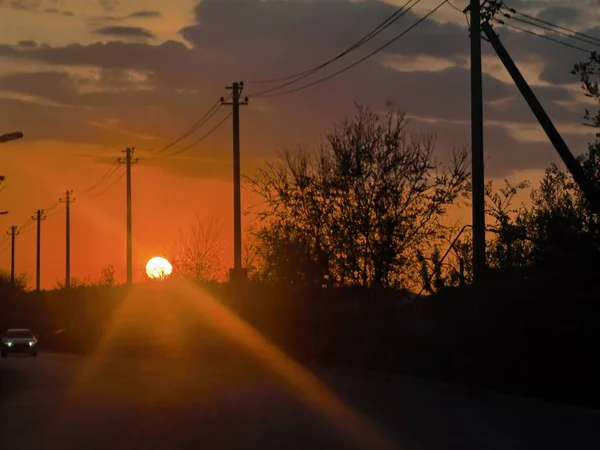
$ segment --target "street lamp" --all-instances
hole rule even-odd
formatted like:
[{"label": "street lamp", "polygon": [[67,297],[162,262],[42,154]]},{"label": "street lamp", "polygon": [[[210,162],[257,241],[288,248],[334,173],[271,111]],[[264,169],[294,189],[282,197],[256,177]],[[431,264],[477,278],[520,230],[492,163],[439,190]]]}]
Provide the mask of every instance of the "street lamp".
[{"label": "street lamp", "polygon": [[21,132],[14,132],[10,133],[4,134],[0,136],[0,143],[3,143],[15,140],[22,139],[23,137],[23,133]]}]

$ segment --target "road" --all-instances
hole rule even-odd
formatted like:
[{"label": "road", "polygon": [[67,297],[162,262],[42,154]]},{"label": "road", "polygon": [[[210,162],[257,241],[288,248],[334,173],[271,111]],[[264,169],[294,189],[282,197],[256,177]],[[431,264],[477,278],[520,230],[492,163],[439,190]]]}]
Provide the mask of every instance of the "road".
[{"label": "road", "polygon": [[600,441],[600,414],[579,409],[485,393],[470,395],[453,388],[416,381],[393,379],[377,374],[337,370],[319,370],[322,386],[299,367],[287,377],[272,377],[255,368],[243,367],[225,358],[215,358],[211,363],[173,358],[80,357],[41,353],[38,358],[18,357],[4,359],[0,364],[2,383],[0,410],[0,446],[1,450],[142,449],[180,450],[193,449],[343,449],[347,448],[426,449],[597,449]]}]

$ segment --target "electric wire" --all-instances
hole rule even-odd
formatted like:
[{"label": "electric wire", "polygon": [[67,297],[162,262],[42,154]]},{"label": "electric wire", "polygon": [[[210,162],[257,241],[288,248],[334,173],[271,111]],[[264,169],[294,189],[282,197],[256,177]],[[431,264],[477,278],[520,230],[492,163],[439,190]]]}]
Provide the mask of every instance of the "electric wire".
[{"label": "electric wire", "polygon": [[118,168],[118,163],[116,160],[96,183],[89,187],[83,190],[79,191],[78,192],[82,194],[85,194],[95,189],[100,186],[103,182],[111,177]]},{"label": "electric wire", "polygon": [[169,157],[173,156],[178,155],[188,150],[206,139],[228,120],[233,114],[230,112],[210,130],[200,138],[181,149],[175,152],[168,155]]},{"label": "electric wire", "polygon": [[586,39],[570,34],[564,32],[547,26],[542,25],[523,19],[509,15],[510,14],[503,13],[503,16],[509,19],[548,31],[569,38],[582,42],[589,45],[600,46],[600,43],[592,42]]},{"label": "electric wire", "polygon": [[541,19],[519,11],[515,9],[510,7],[503,2],[502,3],[503,7],[507,10],[513,13],[524,17],[528,19],[536,21],[544,24],[573,34],[596,42],[598,44],[600,44],[600,39],[594,37],[584,33],[579,32],[557,24]]},{"label": "electric wire", "polygon": [[109,190],[121,180],[126,174],[126,172],[122,172],[120,176],[116,178],[113,182],[109,184],[102,190],[94,193],[88,197],[87,198],[89,199],[97,197],[105,193]]},{"label": "electric wire", "polygon": [[[367,43],[401,18],[422,0],[408,0],[404,5],[399,8],[383,22],[362,38],[351,46],[334,57],[310,69],[291,75],[270,80],[256,81],[251,81],[248,83],[269,83],[290,80],[281,85],[258,92],[249,96],[253,97],[265,94],[288,86],[309,76],[326,67]],[[412,1],[416,2],[407,9],[405,9]]]},{"label": "electric wire", "polygon": [[180,142],[185,139],[206,124],[218,111],[221,107],[223,102],[230,98],[232,94],[231,93],[225,98],[227,99],[220,98],[209,108],[203,116],[199,119],[185,132],[181,136],[160,149],[155,152],[158,154],[162,153]]},{"label": "electric wire", "polygon": [[445,4],[446,4],[448,0],[443,0],[440,4],[415,22],[405,30],[397,35],[395,37],[363,57],[351,64],[329,75],[302,86],[279,92],[262,95],[254,95],[254,98],[265,98],[278,96],[297,92],[309,88],[326,81],[351,69],[385,49],[397,41],[423,22],[432,15]]},{"label": "electric wire", "polygon": [[589,54],[593,52],[583,48],[551,37],[543,34],[539,34],[527,29],[517,26],[513,24],[507,23],[502,20],[498,19],[494,19],[494,21],[500,24],[517,30],[523,32],[527,33],[540,38],[545,39],[564,46],[583,52]]}]

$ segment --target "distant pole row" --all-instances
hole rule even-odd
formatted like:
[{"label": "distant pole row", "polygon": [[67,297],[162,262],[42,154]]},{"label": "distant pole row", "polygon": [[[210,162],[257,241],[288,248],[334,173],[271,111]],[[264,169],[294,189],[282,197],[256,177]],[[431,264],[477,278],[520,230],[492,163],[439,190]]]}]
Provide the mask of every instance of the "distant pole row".
[{"label": "distant pole row", "polygon": [[[132,235],[131,166],[138,163],[138,159],[133,160],[134,148],[128,148],[122,151],[126,154],[124,159],[118,157],[117,164],[126,164],[126,189],[127,211],[127,249],[126,253],[127,261],[127,283],[131,284],[133,280]],[[71,204],[75,202],[72,190],[66,190],[64,197],[59,199],[59,203],[65,203],[65,236],[66,240],[65,251],[65,287],[70,288],[71,282]],[[43,209],[38,209],[30,219],[36,223],[37,232],[36,241],[36,269],[35,290],[39,292],[41,287],[41,222],[46,219],[45,212]],[[16,236],[20,235],[18,226],[14,225],[10,227],[8,234],[11,239],[11,284],[15,284],[15,246]]]},{"label": "distant pole row", "polygon": [[[242,100],[241,96],[244,86],[244,82],[235,82],[225,88],[232,91],[231,101],[227,103],[224,97],[220,99],[221,105],[232,106],[233,130],[233,197],[234,221],[233,225],[234,251],[234,262],[233,267],[230,271],[230,281],[237,282],[245,281],[247,274],[242,265],[242,228],[241,179],[240,132],[240,106],[247,105],[249,101],[247,97]],[[126,157],[117,159],[117,164],[125,164],[126,174],[126,202],[127,206],[126,217],[126,258],[127,284],[133,284],[132,213],[132,188],[131,167],[139,162],[138,158],[133,158],[135,150],[132,146],[122,151]],[[63,198],[59,199],[59,203],[64,203],[66,208],[65,227],[65,287],[69,288],[71,284],[71,230],[70,219],[71,205],[75,200],[72,190],[66,190]],[[41,277],[41,221],[46,219],[43,209],[39,209],[31,219],[37,224],[36,273],[36,291],[40,291]],[[15,273],[15,237],[19,234],[17,226],[12,226],[9,233],[11,237],[11,283],[14,283]]]}]

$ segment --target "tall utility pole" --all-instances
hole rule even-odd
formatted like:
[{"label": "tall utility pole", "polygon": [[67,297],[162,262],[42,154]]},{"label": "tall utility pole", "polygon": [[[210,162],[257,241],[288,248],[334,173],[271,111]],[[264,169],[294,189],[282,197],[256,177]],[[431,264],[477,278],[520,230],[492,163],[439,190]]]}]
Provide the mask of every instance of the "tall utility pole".
[{"label": "tall utility pole", "polygon": [[18,227],[13,225],[8,233],[11,237],[11,272],[10,279],[11,285],[14,285],[15,279],[15,237],[19,234],[17,230]]},{"label": "tall utility pole", "polygon": [[32,220],[37,220],[37,241],[36,264],[36,291],[40,292],[40,271],[41,263],[40,265],[41,257],[41,221],[45,219],[45,216],[43,216],[44,211],[40,209],[36,211],[36,215],[32,216]]},{"label": "tall utility pole", "polygon": [[137,164],[139,160],[137,158],[133,161],[132,157],[135,150],[133,147],[122,151],[126,156],[124,160],[120,157],[117,163],[126,165],[126,186],[127,208],[127,284],[132,284],[133,280],[132,245],[132,202],[131,198],[132,194],[131,183],[131,168],[132,164]]},{"label": "tall utility pole", "polygon": [[226,103],[222,97],[221,102],[224,105],[232,105],[233,139],[233,164],[234,204],[234,267],[230,271],[230,281],[236,281],[245,280],[246,276],[246,272],[242,267],[242,237],[241,214],[241,178],[240,145],[239,105],[248,105],[248,100],[247,96],[241,103],[240,99],[243,88],[243,82],[234,82],[231,86],[227,86],[226,89],[232,89],[232,101]]},{"label": "tall utility pole", "polygon": [[467,8],[470,12],[470,43],[471,77],[471,130],[472,172],[472,214],[473,236],[473,274],[474,282],[480,281],[486,266],[485,212],[484,175],[483,126],[482,64],[481,59],[481,10],[480,0],[470,0],[470,4]]},{"label": "tall utility pole", "polygon": [[72,196],[73,191],[67,190],[65,193],[65,199],[59,199],[60,203],[65,203],[66,207],[66,265],[65,284],[65,288],[69,288],[71,276],[70,275],[70,204],[76,200]]}]

